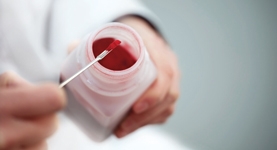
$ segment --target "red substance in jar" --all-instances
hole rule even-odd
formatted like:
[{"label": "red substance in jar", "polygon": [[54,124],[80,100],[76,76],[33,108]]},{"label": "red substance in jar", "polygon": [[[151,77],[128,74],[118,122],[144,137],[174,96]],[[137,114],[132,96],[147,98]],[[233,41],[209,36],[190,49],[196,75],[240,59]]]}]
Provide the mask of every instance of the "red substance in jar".
[{"label": "red substance in jar", "polygon": [[[130,68],[133,64],[134,65],[137,59],[131,54],[129,52],[127,48],[128,47],[124,47],[121,45],[119,45],[106,56],[101,60],[99,62],[101,65],[108,69],[118,71],[118,70],[122,70]],[[94,41],[94,42],[92,46],[94,56],[96,57],[104,51],[115,39],[113,38],[104,38]]]}]

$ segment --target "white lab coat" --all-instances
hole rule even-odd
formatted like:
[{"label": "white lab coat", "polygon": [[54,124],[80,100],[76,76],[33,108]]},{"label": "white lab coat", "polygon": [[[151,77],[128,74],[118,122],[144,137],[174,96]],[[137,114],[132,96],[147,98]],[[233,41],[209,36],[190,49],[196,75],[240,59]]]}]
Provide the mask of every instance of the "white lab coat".
[{"label": "white lab coat", "polygon": [[[0,74],[8,70],[12,70],[24,78],[32,82],[51,81],[58,82],[61,65],[67,54],[67,46],[73,40],[82,38],[83,36],[97,28],[101,25],[114,20],[122,16],[129,14],[134,14],[142,16],[147,19],[155,22],[156,18],[137,1],[133,0],[26,0],[22,1],[10,0],[0,0]],[[126,149],[157,149],[161,150],[176,149],[185,149],[180,144],[166,134],[151,128],[144,128],[133,134],[121,140],[119,140],[112,136],[103,143],[96,143],[92,141],[85,135],[81,131],[74,123],[61,113],[60,118],[60,126],[58,130],[48,141],[50,150],[81,150],[92,149],[103,150],[118,149],[122,150]]]}]

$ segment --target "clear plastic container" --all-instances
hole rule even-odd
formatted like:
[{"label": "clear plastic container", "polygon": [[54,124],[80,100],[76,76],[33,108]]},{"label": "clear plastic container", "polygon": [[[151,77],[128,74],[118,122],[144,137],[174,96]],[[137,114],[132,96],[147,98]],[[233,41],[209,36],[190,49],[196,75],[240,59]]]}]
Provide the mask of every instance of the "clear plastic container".
[{"label": "clear plastic container", "polygon": [[120,40],[122,42],[120,45],[126,48],[136,61],[132,66],[123,70],[112,70],[107,68],[99,63],[97,63],[88,69],[65,86],[67,92],[68,102],[67,106],[65,110],[66,114],[92,139],[99,142],[102,141],[112,134],[114,129],[126,114],[132,105],[146,90],[156,78],[156,69],[148,54],[140,37],[131,27],[118,23],[109,23],[99,29],[85,38],[81,43],[68,57],[64,63],[61,73],[61,79],[66,80],[97,57],[93,52],[93,43],[99,39],[108,38],[112,38]]}]

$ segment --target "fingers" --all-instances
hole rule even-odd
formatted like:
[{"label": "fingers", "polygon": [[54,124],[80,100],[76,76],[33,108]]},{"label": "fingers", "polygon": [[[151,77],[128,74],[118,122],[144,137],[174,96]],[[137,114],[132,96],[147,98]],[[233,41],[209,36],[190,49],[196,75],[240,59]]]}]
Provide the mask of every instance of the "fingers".
[{"label": "fingers", "polygon": [[25,80],[19,76],[15,73],[11,71],[7,71],[9,72],[6,72],[0,75],[0,89],[3,88],[17,87],[18,86],[27,85],[31,86],[29,85],[32,85]]},{"label": "fingers", "polygon": [[[137,100],[133,106],[133,111],[138,114],[143,112],[155,106],[159,101],[163,100],[166,95],[171,87],[171,83],[173,79],[175,74],[174,75],[175,72],[171,66],[171,62],[168,62],[166,57],[165,56],[171,56],[166,54],[172,52],[168,51],[164,51],[164,54],[161,54],[157,56],[161,56],[156,58],[157,54],[153,56],[154,63],[156,60],[156,65],[158,72],[157,78],[155,81],[141,97]],[[169,61],[171,59],[168,57]]]},{"label": "fingers", "polygon": [[179,87],[180,73],[178,67],[177,59],[174,53],[170,53],[169,55],[172,61],[171,65],[172,71],[173,72],[172,75],[172,79],[171,86],[169,90],[169,94],[168,94],[172,100],[176,101],[179,97],[180,93],[180,85]]},{"label": "fingers", "polygon": [[[127,116],[119,126],[115,132],[115,135],[120,138],[128,134],[145,125],[149,124],[164,123],[168,118],[175,110],[175,103],[179,96],[179,72],[178,68],[177,61],[172,61],[166,66],[172,69],[168,70],[164,68],[160,71],[156,80],[150,87],[143,95],[133,106],[133,111],[129,114]],[[173,53],[166,55],[172,60],[176,59]],[[171,73],[166,72],[170,71]]]},{"label": "fingers", "polygon": [[165,74],[162,74],[158,76],[164,76],[157,79],[156,80],[142,96],[142,97],[137,100],[133,106],[133,111],[138,114],[145,112],[146,110],[151,108],[153,107],[163,99],[167,93],[167,92],[169,88],[168,86],[163,86],[170,82],[171,79],[165,76],[163,75]]},{"label": "fingers", "polygon": [[141,36],[150,56],[156,67],[158,72],[157,77],[155,81],[139,99],[135,102],[130,112],[125,118],[115,131],[116,136],[122,137],[142,126],[149,124],[156,123],[161,123],[166,121],[168,117],[172,114],[175,108],[174,107],[176,101],[179,96],[179,73],[177,59],[173,52],[163,38],[144,21],[140,19],[131,17],[118,19],[119,21],[124,23],[134,28]]},{"label": "fingers", "polygon": [[35,149],[36,147],[41,148],[39,149],[45,148],[45,144],[42,141],[49,136],[56,130],[57,126],[57,120],[56,116],[52,114],[53,115],[49,115],[42,117],[30,120],[25,120],[13,119],[6,117],[7,118],[2,117],[0,121],[0,133],[2,136],[2,141],[0,145],[0,149],[10,149],[14,148],[27,149],[31,148]]},{"label": "fingers", "polygon": [[[138,114],[143,112],[153,107],[160,101],[164,99],[166,94],[172,96],[176,99],[178,98],[179,94],[179,73],[177,61],[176,56],[170,51],[165,51],[165,54],[160,56],[167,56],[167,58],[172,61],[171,62],[167,62],[163,64],[159,63],[157,66],[159,72],[158,73],[156,81],[152,84],[146,92],[137,100],[133,106],[133,111]],[[155,60],[161,62],[165,62],[162,57],[160,57],[155,59]],[[161,59],[162,60],[157,60],[157,59]]]},{"label": "fingers", "polygon": [[19,117],[31,117],[43,115],[55,112],[63,108],[65,104],[65,94],[63,90],[59,89],[57,85],[47,83],[49,84],[45,84],[36,86],[27,86],[23,88],[18,88],[10,90],[8,89],[4,89],[0,91],[1,98],[0,105],[0,113],[9,114]]},{"label": "fingers", "polygon": [[47,143],[44,141],[37,143],[33,145],[27,147],[25,146],[21,149],[30,150],[47,150]]},{"label": "fingers", "polygon": [[63,90],[59,89],[57,85],[48,83],[49,84],[34,85],[21,78],[14,73],[10,72],[6,72],[0,76],[0,149],[42,149],[46,149],[44,140],[53,133],[57,125],[57,121],[54,113],[62,108],[65,104],[65,95]]},{"label": "fingers", "polygon": [[165,110],[158,116],[152,120],[151,119],[151,124],[161,124],[166,122],[169,117],[170,116],[174,113],[175,107],[174,103],[173,105],[172,105]]},{"label": "fingers", "polygon": [[165,121],[174,111],[174,101],[167,96],[167,97],[165,100],[158,104],[153,108],[148,110],[143,113],[139,114],[137,114],[133,112],[128,115],[124,120],[123,122],[118,128],[115,132],[115,135],[119,138],[120,138],[126,135],[143,126],[148,124],[161,123]]}]

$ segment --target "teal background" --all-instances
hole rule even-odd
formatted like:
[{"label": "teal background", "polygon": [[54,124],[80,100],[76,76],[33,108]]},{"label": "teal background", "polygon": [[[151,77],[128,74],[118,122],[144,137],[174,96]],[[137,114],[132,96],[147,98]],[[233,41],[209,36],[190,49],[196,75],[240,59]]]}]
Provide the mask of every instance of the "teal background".
[{"label": "teal background", "polygon": [[177,108],[175,113],[167,123],[160,127],[176,137],[185,145],[197,150],[277,150],[277,0],[270,0],[169,0],[142,0],[162,21],[162,31],[176,53],[179,59],[179,63],[182,75],[181,86],[181,95],[177,104]]}]

